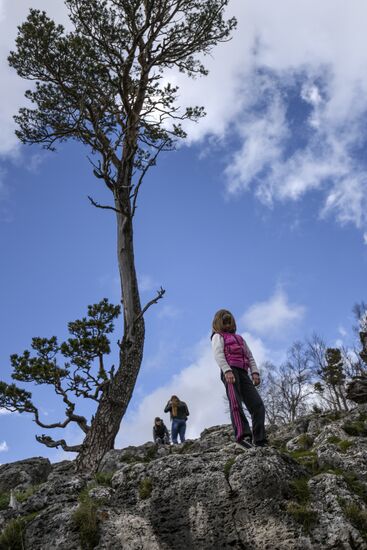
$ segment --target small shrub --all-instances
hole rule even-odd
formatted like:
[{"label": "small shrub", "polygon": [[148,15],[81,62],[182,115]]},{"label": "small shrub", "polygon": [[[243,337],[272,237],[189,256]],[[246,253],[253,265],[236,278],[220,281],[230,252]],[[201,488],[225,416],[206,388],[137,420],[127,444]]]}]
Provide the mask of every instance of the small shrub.
[{"label": "small shrub", "polygon": [[338,443],[338,446],[343,453],[348,452],[346,451],[355,444],[352,441],[344,440],[343,440]]},{"label": "small shrub", "polygon": [[18,519],[11,520],[4,529],[0,537],[0,550],[24,550],[24,535],[25,523],[22,518],[16,518]]},{"label": "small shrub", "polygon": [[342,440],[338,437],[336,436],[332,436],[327,439],[328,443],[334,444],[334,445],[338,446],[341,452],[345,453],[348,449],[349,448],[354,445],[354,443],[350,441],[346,440]]},{"label": "small shrub", "polygon": [[134,455],[128,453],[120,457],[120,462],[122,462],[128,464],[134,464],[140,462],[142,462],[142,460],[136,458]]},{"label": "small shrub", "polygon": [[271,441],[271,445],[275,448],[281,451],[282,452],[284,452],[285,444],[284,446],[284,441],[279,439],[274,438],[274,440],[272,437]]},{"label": "small shrub", "polygon": [[367,541],[367,510],[361,510],[357,504],[353,503],[354,504],[342,504],[343,510],[345,515],[354,527],[358,530],[365,541]]},{"label": "small shrub", "polygon": [[298,439],[298,444],[304,449],[302,450],[307,450],[311,448],[314,440],[313,439],[309,434],[305,433],[301,435],[300,435]]},{"label": "small shrub", "polygon": [[95,479],[98,485],[102,485],[111,486],[111,481],[114,474],[114,472],[97,472],[95,475]]},{"label": "small shrub", "polygon": [[289,502],[287,506],[287,511],[296,521],[302,525],[306,532],[309,532],[312,527],[315,523],[317,519],[317,513],[308,507],[308,506],[293,502]]},{"label": "small shrub", "polygon": [[97,513],[98,510],[97,505],[91,498],[88,493],[90,487],[82,492],[79,497],[79,505],[72,517],[74,525],[78,531],[82,550],[93,550],[98,543],[100,538],[99,523]]},{"label": "small shrub", "polygon": [[327,440],[328,443],[337,445],[341,440],[340,438],[334,435],[332,436],[330,436]]},{"label": "small shrub", "polygon": [[354,436],[367,436],[367,427],[364,421],[358,420],[356,421],[348,421],[343,424],[343,428],[345,432],[349,435]]},{"label": "small shrub", "polygon": [[148,449],[146,452],[146,457],[144,461],[149,462],[155,459],[157,455],[158,448],[156,445],[148,448]]},{"label": "small shrub", "polygon": [[309,487],[308,486],[308,477],[303,477],[290,482],[290,485],[292,496],[298,503],[303,504],[307,503],[310,499]]},{"label": "small shrub", "polygon": [[226,479],[228,480],[229,478],[230,471],[232,467],[235,462],[235,458],[229,458],[226,462],[224,466],[224,474]]},{"label": "small shrub", "polygon": [[25,516],[11,520],[6,526],[3,530],[0,536],[0,550],[25,550],[24,535],[27,524],[31,521],[37,516],[38,512],[33,513]]},{"label": "small shrub", "polygon": [[359,481],[357,477],[354,473],[350,472],[342,472],[342,475],[347,484],[350,491],[354,494],[358,496],[363,500],[366,505],[367,503],[367,488],[365,484]]},{"label": "small shrub", "polygon": [[342,415],[341,411],[332,411],[328,413],[327,413],[326,417],[329,419],[333,421],[339,420],[342,416]]},{"label": "small shrub", "polygon": [[148,499],[151,494],[153,486],[152,485],[152,481],[150,478],[146,478],[140,482],[139,489],[139,497],[143,500]]},{"label": "small shrub", "polygon": [[315,452],[310,450],[306,451],[295,451],[288,453],[291,457],[304,466],[314,474],[319,471],[317,456]]},{"label": "small shrub", "polygon": [[10,500],[10,494],[7,492],[3,493],[0,493],[0,512],[1,510],[5,510],[8,508]]},{"label": "small shrub", "polygon": [[25,501],[37,491],[40,486],[40,484],[35,485],[29,487],[29,488],[23,491],[17,492],[15,494],[16,499],[21,503]]},{"label": "small shrub", "polygon": [[187,440],[189,441],[184,442],[180,451],[180,454],[189,454],[191,451],[194,444],[194,443],[195,442]]}]

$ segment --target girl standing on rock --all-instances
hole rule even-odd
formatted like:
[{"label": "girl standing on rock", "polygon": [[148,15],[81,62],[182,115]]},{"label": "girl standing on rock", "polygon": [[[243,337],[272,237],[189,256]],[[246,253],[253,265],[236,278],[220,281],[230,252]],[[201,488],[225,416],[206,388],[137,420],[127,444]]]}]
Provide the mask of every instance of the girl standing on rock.
[{"label": "girl standing on rock", "polygon": [[[222,309],[215,314],[212,325],[213,330],[211,340],[215,359],[221,370],[221,379],[225,386],[230,408],[231,419],[237,444],[246,449],[256,446],[263,446],[267,444],[265,432],[265,410],[263,402],[255,387],[260,384],[260,376],[253,356],[248,346],[242,336],[236,333],[236,323],[232,314],[228,310]],[[242,407],[242,401],[252,416],[252,432]],[[247,372],[251,374],[252,379]]]},{"label": "girl standing on rock", "polygon": [[164,410],[165,413],[170,412],[172,422],[172,426],[171,430],[172,440],[173,444],[177,444],[178,440],[177,439],[179,434],[181,444],[185,441],[186,423],[189,412],[188,408],[185,402],[181,401],[177,396],[173,395],[167,404]]}]

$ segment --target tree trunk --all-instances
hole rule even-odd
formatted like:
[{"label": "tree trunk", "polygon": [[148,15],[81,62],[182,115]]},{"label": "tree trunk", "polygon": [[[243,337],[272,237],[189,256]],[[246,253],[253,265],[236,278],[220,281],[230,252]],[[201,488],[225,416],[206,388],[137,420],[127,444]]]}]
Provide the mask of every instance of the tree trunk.
[{"label": "tree trunk", "polygon": [[123,296],[124,322],[124,333],[120,348],[119,367],[107,387],[101,399],[90,429],[83,443],[83,447],[76,460],[78,471],[96,471],[105,453],[114,447],[115,438],[119,430],[121,421],[125,413],[133,392],[143,357],[145,330],[144,320],[142,315],[134,260],[133,239],[133,230],[131,217],[121,213],[117,215],[118,237],[118,259]]}]

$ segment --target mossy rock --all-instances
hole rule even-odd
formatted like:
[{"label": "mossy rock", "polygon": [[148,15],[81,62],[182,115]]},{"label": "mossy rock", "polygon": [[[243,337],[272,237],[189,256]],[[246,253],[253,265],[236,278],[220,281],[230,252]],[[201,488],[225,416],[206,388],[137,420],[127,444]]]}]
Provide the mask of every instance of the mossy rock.
[{"label": "mossy rock", "polygon": [[343,430],[349,435],[357,437],[366,437],[367,435],[367,425],[365,421],[361,420],[357,420],[355,421],[348,421],[343,424]]},{"label": "mossy rock", "polygon": [[289,485],[292,497],[295,500],[300,504],[306,504],[310,499],[310,493],[308,484],[309,478],[307,477],[302,477],[291,481]]},{"label": "mossy rock", "polygon": [[235,462],[235,458],[233,457],[227,460],[224,466],[224,474],[226,479],[228,480],[229,478],[230,472],[232,467]]},{"label": "mossy rock", "polygon": [[152,480],[149,478],[145,478],[140,482],[139,489],[139,495],[140,499],[144,500],[150,497],[153,487]]}]

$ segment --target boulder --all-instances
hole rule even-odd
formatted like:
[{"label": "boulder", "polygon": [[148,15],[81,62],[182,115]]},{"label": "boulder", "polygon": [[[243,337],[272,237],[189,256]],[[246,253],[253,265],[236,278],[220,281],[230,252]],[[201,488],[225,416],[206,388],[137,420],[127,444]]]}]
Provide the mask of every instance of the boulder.
[{"label": "boulder", "polygon": [[357,403],[367,403],[367,376],[363,377],[355,377],[347,386],[347,393],[346,395],[348,399]]},{"label": "boulder", "polygon": [[9,464],[0,465],[0,493],[8,492],[13,489],[19,491],[23,491],[29,488],[30,486],[39,484],[46,481],[52,469],[51,463],[48,459],[40,457],[37,457],[23,460]]}]

